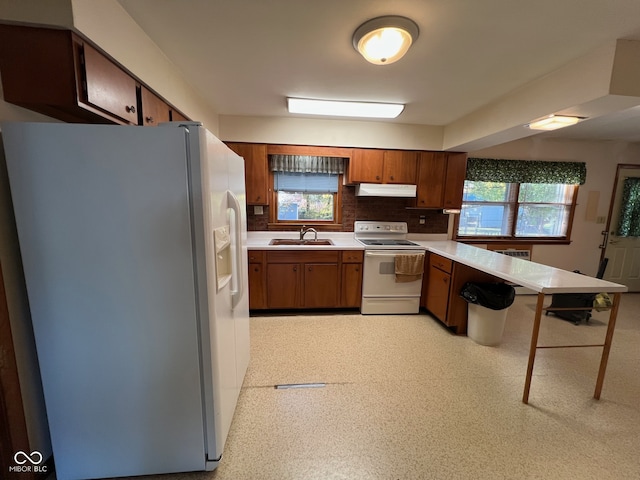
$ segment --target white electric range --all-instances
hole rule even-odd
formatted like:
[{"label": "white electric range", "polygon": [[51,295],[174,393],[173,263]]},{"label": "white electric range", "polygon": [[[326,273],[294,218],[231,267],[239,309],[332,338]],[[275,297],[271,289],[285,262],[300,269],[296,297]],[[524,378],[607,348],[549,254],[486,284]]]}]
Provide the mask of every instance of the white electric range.
[{"label": "white electric range", "polygon": [[400,255],[412,254],[425,255],[426,248],[406,239],[409,230],[406,222],[356,221],[354,225],[354,238],[364,245],[365,252],[364,257],[362,299],[361,314],[414,314],[419,312],[419,306],[422,287],[422,278],[408,282],[397,282],[395,272],[395,256]]}]

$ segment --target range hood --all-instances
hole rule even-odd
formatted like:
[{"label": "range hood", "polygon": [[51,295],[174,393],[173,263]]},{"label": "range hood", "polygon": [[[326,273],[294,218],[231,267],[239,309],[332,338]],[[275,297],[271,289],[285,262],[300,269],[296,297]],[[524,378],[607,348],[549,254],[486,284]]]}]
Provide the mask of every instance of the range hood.
[{"label": "range hood", "polygon": [[417,186],[408,184],[378,184],[362,183],[357,185],[356,192],[356,196],[394,197],[416,197]]}]

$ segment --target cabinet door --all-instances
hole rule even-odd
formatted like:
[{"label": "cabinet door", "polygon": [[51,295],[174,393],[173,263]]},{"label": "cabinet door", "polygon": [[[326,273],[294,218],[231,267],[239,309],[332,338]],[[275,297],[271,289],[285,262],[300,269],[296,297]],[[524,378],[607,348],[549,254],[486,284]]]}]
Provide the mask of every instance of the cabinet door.
[{"label": "cabinet door", "polygon": [[306,308],[335,308],[339,306],[338,287],[338,264],[304,264],[304,297],[303,306]]},{"label": "cabinet door", "polygon": [[431,265],[429,269],[429,273],[426,300],[426,308],[437,318],[447,325],[447,311],[449,300],[450,285],[451,279],[451,275],[442,271]]},{"label": "cabinet door", "polygon": [[248,205],[269,205],[269,193],[268,178],[269,180],[268,165],[267,148],[266,144],[227,143],[228,147],[236,153],[244,158],[245,164],[245,176],[246,198]]},{"label": "cabinet door", "polygon": [[384,151],[372,149],[354,149],[348,165],[348,183],[382,183],[383,177]]},{"label": "cabinet door", "polygon": [[86,85],[86,102],[120,118],[126,122],[134,125],[138,125],[137,98],[137,84],[134,78],[129,75],[94,48],[85,43],[83,47],[84,55],[84,69]]},{"label": "cabinet door", "polygon": [[463,191],[466,174],[467,153],[447,153],[447,165],[443,206],[445,208],[453,208],[457,209],[461,208],[462,204]]},{"label": "cabinet door", "polygon": [[297,308],[301,305],[299,301],[300,295],[300,281],[301,277],[300,272],[300,264],[275,263],[273,264],[267,264],[267,300],[268,308]]},{"label": "cabinet door", "polygon": [[188,121],[188,118],[181,114],[181,113],[174,109],[170,110],[170,115],[171,121]]},{"label": "cabinet door", "polygon": [[249,309],[263,309],[267,308],[267,304],[265,294],[264,275],[263,265],[260,263],[250,263],[249,266],[248,282],[249,292]]},{"label": "cabinet door", "polygon": [[417,161],[418,153],[414,151],[389,150],[384,152],[383,183],[408,184],[416,184],[416,179]]},{"label": "cabinet door", "polygon": [[362,263],[344,263],[342,266],[342,307],[360,307],[362,298]]},{"label": "cabinet door", "polygon": [[417,191],[416,206],[427,208],[442,208],[443,204],[443,196],[445,188],[446,162],[446,153],[440,152],[421,152],[418,165]]},{"label": "cabinet door", "polygon": [[160,123],[170,121],[170,108],[168,104],[145,87],[141,85],[142,126],[156,126]]}]

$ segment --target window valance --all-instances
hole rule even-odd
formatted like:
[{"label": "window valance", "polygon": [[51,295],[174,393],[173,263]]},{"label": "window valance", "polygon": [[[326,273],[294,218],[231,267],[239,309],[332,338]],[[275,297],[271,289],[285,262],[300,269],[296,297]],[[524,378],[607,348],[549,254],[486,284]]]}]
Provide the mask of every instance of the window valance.
[{"label": "window valance", "polygon": [[340,174],[344,173],[344,159],[339,157],[312,156],[300,155],[279,155],[273,154],[269,156],[269,162],[271,171],[291,172],[300,173],[323,173]]},{"label": "window valance", "polygon": [[469,158],[467,164],[466,179],[474,181],[518,183],[584,184],[586,180],[586,162],[535,161],[473,158]]}]

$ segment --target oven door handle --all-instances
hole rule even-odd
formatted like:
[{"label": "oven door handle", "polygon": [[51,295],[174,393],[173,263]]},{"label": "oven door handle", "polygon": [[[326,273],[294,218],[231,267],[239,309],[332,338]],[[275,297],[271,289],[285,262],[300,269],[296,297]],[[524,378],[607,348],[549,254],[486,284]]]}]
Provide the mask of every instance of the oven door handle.
[{"label": "oven door handle", "polygon": [[408,250],[401,251],[403,250],[393,251],[390,250],[386,251],[365,251],[365,257],[388,257],[397,255],[408,254],[423,254],[426,252],[422,250],[418,251]]}]

